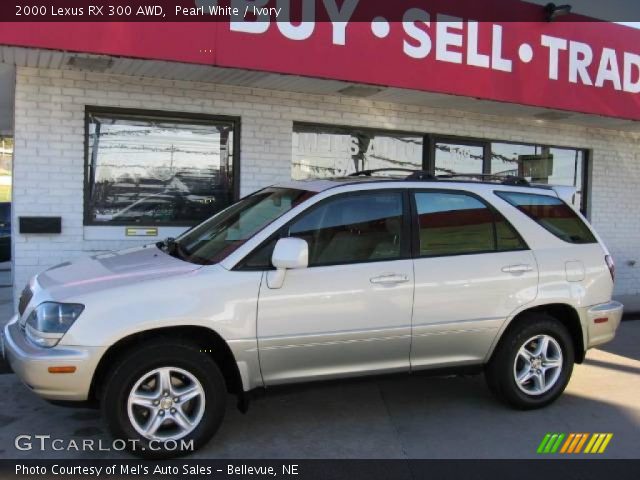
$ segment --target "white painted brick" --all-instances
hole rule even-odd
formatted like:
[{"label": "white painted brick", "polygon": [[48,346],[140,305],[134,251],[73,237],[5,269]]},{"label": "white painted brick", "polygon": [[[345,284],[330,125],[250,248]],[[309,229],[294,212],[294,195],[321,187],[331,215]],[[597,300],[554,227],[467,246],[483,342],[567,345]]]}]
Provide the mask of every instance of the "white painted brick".
[{"label": "white painted brick", "polygon": [[[640,216],[636,213],[640,202],[640,155],[638,149],[640,134],[559,124],[541,124],[526,118],[509,118],[445,109],[439,109],[328,95],[314,95],[203,83],[22,67],[17,68],[15,103],[14,217],[25,214],[62,215],[64,234],[57,236],[26,236],[15,233],[15,288],[18,293],[29,277],[46,267],[67,259],[144,243],[143,240],[117,241],[85,241],[83,236],[84,105],[95,105],[241,116],[241,195],[245,195],[266,185],[289,179],[291,168],[291,131],[294,120],[466,136],[474,136],[520,142],[548,144],[592,149],[593,167],[590,218],[616,259],[618,275],[616,294],[640,294]],[[626,263],[635,259],[639,264],[633,268]]]}]

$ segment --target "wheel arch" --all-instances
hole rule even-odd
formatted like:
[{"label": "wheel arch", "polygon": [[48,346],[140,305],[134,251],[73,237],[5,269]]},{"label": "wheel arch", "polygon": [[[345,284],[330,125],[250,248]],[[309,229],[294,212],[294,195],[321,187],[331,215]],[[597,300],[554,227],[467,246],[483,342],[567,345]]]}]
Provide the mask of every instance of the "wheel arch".
[{"label": "wheel arch", "polygon": [[564,303],[550,303],[530,307],[519,312],[511,319],[499,335],[493,346],[487,361],[490,361],[493,356],[497,346],[508,333],[526,320],[526,315],[533,313],[544,313],[554,318],[563,324],[567,329],[573,341],[575,359],[573,360],[579,364],[583,362],[585,357],[585,339],[582,325],[578,311],[571,305]]},{"label": "wheel arch", "polygon": [[121,339],[106,350],[99,361],[92,378],[89,393],[89,399],[97,402],[101,398],[105,380],[115,360],[126,352],[133,350],[148,340],[165,339],[187,341],[200,348],[203,353],[210,356],[216,363],[222,372],[229,393],[238,394],[243,393],[242,378],[235,357],[225,340],[214,330],[200,326],[178,326],[174,327],[164,327],[137,332]]}]

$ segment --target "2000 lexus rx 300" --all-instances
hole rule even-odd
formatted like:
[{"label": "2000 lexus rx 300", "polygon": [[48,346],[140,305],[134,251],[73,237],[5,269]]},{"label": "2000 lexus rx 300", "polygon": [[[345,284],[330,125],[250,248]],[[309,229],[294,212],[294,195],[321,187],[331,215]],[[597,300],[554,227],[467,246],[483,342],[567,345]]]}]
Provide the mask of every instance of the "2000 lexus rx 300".
[{"label": "2000 lexus rx 300", "polygon": [[[565,202],[559,189],[532,186],[516,179],[481,182],[437,179],[421,173],[389,178],[369,172],[358,177],[285,183],[256,192],[174,240],[57,265],[32,278],[22,294],[18,313],[4,329],[5,353],[12,367],[30,389],[48,400],[99,403],[114,436],[146,444],[185,440],[199,448],[212,437],[222,422],[228,392],[242,396],[253,389],[281,384],[380,373],[411,372],[442,367],[483,367],[491,391],[510,405],[524,409],[542,407],[554,401],[567,387],[574,363],[583,361],[587,349],[612,339],[622,316],[622,305],[612,300],[614,266],[606,248],[578,211]],[[142,454],[171,455],[182,453],[161,448],[157,452],[137,450]]]}]

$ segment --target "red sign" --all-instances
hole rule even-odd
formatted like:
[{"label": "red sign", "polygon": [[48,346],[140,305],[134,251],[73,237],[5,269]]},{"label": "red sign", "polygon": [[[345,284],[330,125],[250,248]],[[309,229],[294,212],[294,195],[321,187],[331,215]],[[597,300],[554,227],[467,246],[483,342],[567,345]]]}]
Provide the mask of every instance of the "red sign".
[{"label": "red sign", "polygon": [[[416,0],[375,2],[376,9],[359,10],[364,0],[285,0],[261,1],[231,0],[229,7],[251,7],[260,4],[277,10],[224,12],[214,21],[193,23],[193,17],[209,21],[213,17],[194,7],[185,12],[173,4],[172,18],[188,18],[190,23],[150,22],[122,23],[0,23],[0,44],[35,47],[203,64],[307,76],[457,95],[630,119],[640,120],[640,30],[605,22],[545,21],[488,21],[477,9],[452,9],[449,2],[427,2]],[[520,18],[538,20],[543,14],[542,7],[521,3]],[[293,14],[278,9],[289,4],[299,7]],[[218,3],[202,1],[194,4],[213,5]]]}]

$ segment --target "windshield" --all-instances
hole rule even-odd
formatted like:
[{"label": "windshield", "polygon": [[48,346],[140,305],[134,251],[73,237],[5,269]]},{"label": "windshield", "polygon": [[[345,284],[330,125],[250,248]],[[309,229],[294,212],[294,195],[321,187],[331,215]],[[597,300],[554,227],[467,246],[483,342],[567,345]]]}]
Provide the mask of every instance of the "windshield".
[{"label": "windshield", "polygon": [[185,233],[173,242],[171,253],[179,258],[190,262],[204,265],[217,263],[238,248],[258,232],[278,218],[316,193],[303,190],[271,187],[257,192],[243,199]]}]

